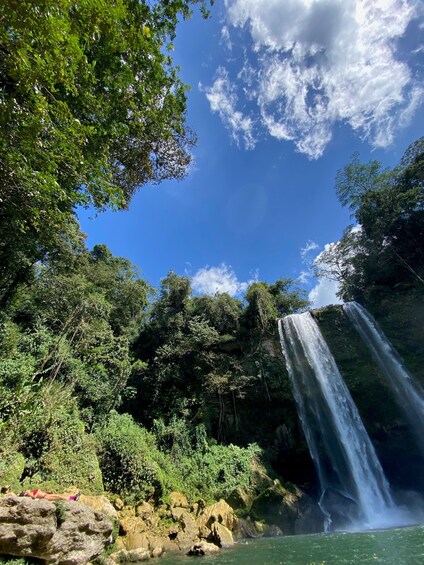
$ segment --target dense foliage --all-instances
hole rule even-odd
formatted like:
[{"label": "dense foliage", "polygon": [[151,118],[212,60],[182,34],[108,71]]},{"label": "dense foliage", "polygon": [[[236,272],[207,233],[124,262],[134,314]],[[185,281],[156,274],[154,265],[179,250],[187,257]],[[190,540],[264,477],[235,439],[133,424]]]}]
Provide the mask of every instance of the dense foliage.
[{"label": "dense foliage", "polygon": [[[87,250],[74,215],[78,206],[126,208],[136,188],[168,178],[181,179],[187,170],[195,137],[186,124],[186,89],[169,54],[179,19],[189,17],[194,5],[207,17],[208,0],[115,0],[110,3],[93,0],[25,1],[7,0],[0,5],[0,307],[0,479],[16,488],[31,485],[60,488],[76,484],[88,491],[100,492],[104,485],[125,497],[161,497],[178,484],[193,496],[226,497],[237,484],[248,484],[251,462],[260,449],[247,446],[254,440],[266,445],[275,428],[274,421],[254,428],[249,417],[253,403],[259,412],[262,402],[280,402],[282,363],[274,351],[275,317],[307,307],[304,295],[287,278],[270,284],[255,282],[243,303],[226,295],[192,297],[189,279],[171,273],[165,278],[157,298],[153,300],[153,291],[127,259],[113,256],[103,244]],[[245,447],[230,444],[239,440]]]},{"label": "dense foliage", "polygon": [[184,176],[191,159],[190,150],[196,138],[186,124],[186,86],[181,81],[169,53],[179,17],[190,17],[190,5],[199,4],[206,16],[206,0],[158,0],[154,2],[134,0],[116,0],[109,2],[94,0],[5,0],[0,4],[0,304],[4,303],[21,281],[27,280],[34,263],[56,248],[59,239],[68,234],[68,224],[76,205],[90,205],[101,209],[105,207],[120,208],[126,207],[135,190],[147,183],[157,183],[166,178],[180,179]]},{"label": "dense foliage", "polygon": [[[221,441],[247,442],[252,436],[251,423],[245,410],[250,401],[257,404],[272,403],[272,396],[280,396],[285,370],[275,343],[276,317],[305,309],[308,304],[303,292],[288,279],[282,279],[273,285],[263,282],[253,283],[247,291],[245,304],[225,294],[191,298],[190,280],[171,272],[163,281],[159,298],[152,306],[135,345],[139,363],[134,369],[130,382],[136,391],[136,396],[125,405],[138,420],[148,425],[155,419],[163,417],[168,421],[174,417],[183,418],[190,422],[204,424],[211,435]],[[259,425],[257,431],[265,429]]]},{"label": "dense foliage", "polygon": [[392,170],[383,170],[380,163],[373,161],[367,164],[360,164],[357,154],[345,168],[338,173],[336,187],[341,202],[352,210],[357,225],[347,229],[339,242],[328,247],[326,251],[320,255],[316,263],[317,274],[338,280],[341,285],[340,295],[346,300],[375,301],[380,294],[401,287],[408,288],[424,285],[424,138],[420,138],[408,148],[399,165]]},{"label": "dense foliage", "polygon": [[212,296],[192,296],[189,279],[171,272],[163,281],[157,296],[127,259],[113,256],[105,245],[97,245],[89,252],[77,227],[74,223],[72,237],[62,239],[60,248],[33,267],[32,283],[21,286],[2,314],[0,325],[0,443],[7,466],[0,466],[0,479],[15,485],[43,485],[47,488],[77,484],[89,491],[98,492],[104,487],[132,501],[145,497],[162,498],[178,487],[189,495],[211,499],[229,495],[238,484],[248,486],[251,464],[261,449],[248,445],[255,442],[268,449],[281,418],[265,420],[260,424],[251,420],[252,411],[261,414],[264,404],[290,404],[289,419],[295,419],[276,338],[275,317],[284,312],[294,312],[309,305],[301,291],[287,278],[270,285],[262,282],[252,284],[243,302],[223,293]]}]

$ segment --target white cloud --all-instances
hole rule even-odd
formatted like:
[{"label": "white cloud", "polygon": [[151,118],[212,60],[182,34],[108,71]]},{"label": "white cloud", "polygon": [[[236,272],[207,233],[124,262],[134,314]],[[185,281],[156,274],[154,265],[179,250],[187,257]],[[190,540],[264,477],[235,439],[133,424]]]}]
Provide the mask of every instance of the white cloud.
[{"label": "white cloud", "polygon": [[240,282],[237,277],[232,268],[223,263],[220,266],[214,267],[207,266],[198,270],[192,278],[192,287],[194,291],[200,294],[204,294],[213,295],[217,293],[227,293],[231,296],[236,296],[245,292],[250,284],[254,282],[255,278],[247,282]]},{"label": "white cloud", "polygon": [[228,50],[231,51],[232,49],[232,45],[230,37],[230,33],[228,27],[224,25],[221,30],[221,40]]},{"label": "white cloud", "polygon": [[309,293],[309,299],[312,304],[312,308],[316,308],[326,306],[332,304],[341,304],[343,301],[335,295],[339,288],[339,283],[336,281],[322,278],[318,283]]},{"label": "white cloud", "polygon": [[314,259],[311,259],[311,253],[319,248],[319,245],[315,242],[311,240],[308,240],[305,245],[300,251],[301,259],[302,263],[307,267],[307,270],[302,270],[298,277],[298,281],[302,284],[309,284],[310,280],[313,276],[313,273],[311,269]]},{"label": "white cloud", "polygon": [[[250,82],[245,95],[248,100],[254,98],[260,123],[271,136],[283,140],[292,140],[298,150],[312,158],[320,157],[332,136],[332,131],[336,123],[345,123],[376,147],[386,147],[392,142],[397,129],[410,120],[424,97],[424,90],[419,80],[411,71],[404,57],[400,58],[396,48],[396,41],[404,35],[409,24],[418,15],[419,3],[412,0],[226,0],[227,18],[225,29],[226,37],[237,28],[243,28],[250,35],[251,45],[248,60],[254,62],[256,82],[252,84],[252,72],[247,73]],[[221,68],[213,86],[205,89],[212,110],[218,112],[236,140],[242,136],[247,147],[253,147],[252,120],[235,111],[238,93],[243,91],[243,72],[237,72],[238,89],[230,82],[227,71]]]},{"label": "white cloud", "polygon": [[[339,304],[344,302],[336,294],[340,288],[340,281],[343,276],[342,271],[350,270],[345,261],[356,254],[360,249],[360,239],[362,231],[362,226],[358,224],[350,228],[348,235],[351,239],[352,244],[355,243],[349,251],[341,247],[340,241],[325,244],[323,250],[317,254],[311,263],[314,268],[318,270],[319,276],[317,284],[313,287],[309,293],[309,298],[313,308],[321,307],[332,304]],[[326,260],[328,255],[332,256],[332,260],[328,263]],[[308,242],[304,249],[308,248],[312,242]],[[299,278],[302,283],[302,276],[303,272]],[[354,268],[350,265],[350,269]],[[314,250],[319,247],[318,245]]]},{"label": "white cloud", "polygon": [[309,239],[305,245],[305,247],[301,248],[301,252],[302,262],[304,262],[308,263],[309,261],[309,256],[311,252],[319,248],[319,245],[315,242]]},{"label": "white cloud", "polygon": [[[308,297],[312,304],[312,308],[322,307],[331,304],[339,304],[343,302],[336,296],[340,284],[335,280],[327,278],[324,274],[316,283],[309,293]],[[301,284],[311,285],[311,279],[314,275],[315,282],[317,280],[312,269],[312,265],[317,266],[322,258],[324,253],[329,251],[338,243],[332,243],[324,245],[324,250],[316,254],[317,250],[321,247],[315,242],[309,239],[301,251],[302,263],[308,266],[308,270],[303,270],[299,275],[298,279]],[[315,251],[315,258],[311,257]]]},{"label": "white cloud", "polygon": [[227,69],[219,67],[217,71],[217,78],[212,86],[204,88],[199,84],[200,90],[204,91],[209,102],[212,111],[218,113],[222,121],[230,132],[231,137],[238,145],[242,139],[246,149],[254,149],[256,142],[253,133],[253,120],[249,117],[245,117],[242,113],[236,109],[238,99],[235,86],[229,81]]},{"label": "white cloud", "polygon": [[305,284],[309,283],[310,278],[311,280],[312,274],[310,270],[308,271],[301,271],[300,275],[299,275],[298,279],[301,284]]}]

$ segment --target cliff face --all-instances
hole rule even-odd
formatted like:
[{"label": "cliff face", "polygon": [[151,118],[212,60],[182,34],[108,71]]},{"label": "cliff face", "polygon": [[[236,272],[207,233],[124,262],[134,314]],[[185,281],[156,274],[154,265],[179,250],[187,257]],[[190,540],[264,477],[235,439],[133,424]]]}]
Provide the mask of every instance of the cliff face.
[{"label": "cliff face", "polygon": [[[312,312],[335,358],[341,373],[356,404],[388,478],[394,489],[406,490],[413,489],[424,493],[424,459],[415,439],[414,432],[396,401],[393,391],[388,387],[387,380],[376,365],[367,348],[340,307],[332,306]],[[422,386],[424,385],[424,327],[422,323],[424,316],[424,303],[421,295],[397,293],[368,308],[386,335],[402,358],[413,379]]]}]

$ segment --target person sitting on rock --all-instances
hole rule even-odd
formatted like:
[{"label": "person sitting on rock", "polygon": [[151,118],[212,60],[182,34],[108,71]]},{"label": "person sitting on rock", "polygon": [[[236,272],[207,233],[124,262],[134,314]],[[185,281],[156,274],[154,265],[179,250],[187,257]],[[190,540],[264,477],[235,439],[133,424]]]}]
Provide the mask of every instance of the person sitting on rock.
[{"label": "person sitting on rock", "polygon": [[32,490],[26,490],[21,492],[19,496],[24,496],[29,497],[33,499],[45,499],[51,501],[63,500],[67,500],[78,501],[81,495],[81,491],[74,495],[70,495],[47,493],[39,489]]}]

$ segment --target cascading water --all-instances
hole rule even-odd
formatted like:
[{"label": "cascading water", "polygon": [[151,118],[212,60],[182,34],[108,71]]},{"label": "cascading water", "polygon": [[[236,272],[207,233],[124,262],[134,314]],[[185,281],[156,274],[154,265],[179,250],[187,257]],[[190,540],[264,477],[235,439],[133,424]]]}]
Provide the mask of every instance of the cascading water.
[{"label": "cascading water", "polygon": [[[346,523],[338,522],[341,528],[362,529],[394,526],[405,522],[398,515],[390,492],[390,488],[356,407],[340,374],[334,359],[318,327],[309,312],[303,314],[291,315],[279,321],[280,339],[301,421],[311,454],[317,469],[323,496],[330,492],[340,493],[339,500],[349,501],[345,515]],[[324,508],[332,515],[332,509],[327,508],[324,500]]]},{"label": "cascading water", "polygon": [[412,378],[404,366],[400,357],[368,311],[356,302],[350,302],[343,306],[344,311],[368,348],[394,394],[394,399],[402,410],[414,433],[419,446],[424,456],[424,392],[421,388]]}]

